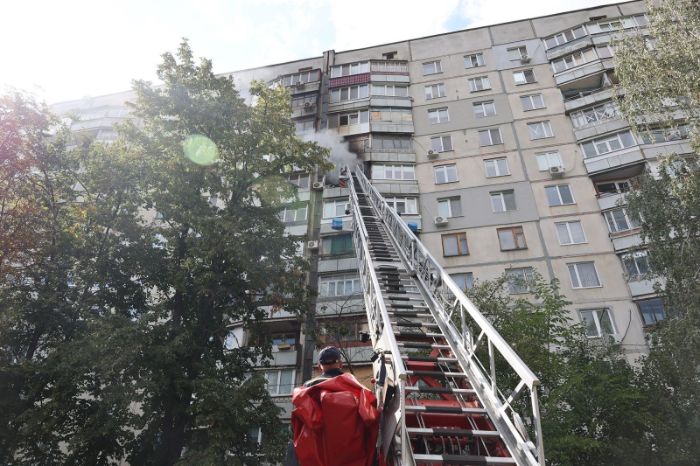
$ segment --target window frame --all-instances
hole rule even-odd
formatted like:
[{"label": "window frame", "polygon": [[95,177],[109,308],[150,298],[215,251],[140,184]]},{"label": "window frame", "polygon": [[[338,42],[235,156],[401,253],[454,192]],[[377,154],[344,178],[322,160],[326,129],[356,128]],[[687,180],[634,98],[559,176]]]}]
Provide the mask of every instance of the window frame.
[{"label": "window frame", "polygon": [[[440,198],[437,199],[437,211],[438,215],[446,218],[450,218],[461,217],[462,215],[461,196],[450,196],[452,197]],[[446,213],[444,216],[441,211],[441,204],[446,206]]]},{"label": "window frame", "polygon": [[[265,380],[265,386],[267,390],[271,397],[282,396],[288,396],[292,394],[293,390],[296,385],[296,369],[292,368],[271,368],[263,371],[263,377]],[[282,379],[282,372],[291,372],[291,380],[289,392],[280,392]],[[269,386],[270,382],[268,374],[276,373],[276,380],[275,387],[276,389],[274,393],[271,391]]]},{"label": "window frame", "polygon": [[[532,67],[527,69],[519,70],[513,72],[514,84],[517,86],[535,83],[537,82],[536,76]],[[532,80],[528,80],[528,76],[532,76]],[[517,78],[522,74],[522,80]]]},{"label": "window frame", "polygon": [[[624,207],[616,207],[602,212],[608,226],[609,233],[614,234],[633,230],[639,228],[640,226],[638,222],[630,217]],[[621,211],[625,220],[627,228],[618,228],[618,222],[619,218],[616,218],[613,213],[614,212]]]},{"label": "window frame", "polygon": [[[549,151],[545,152],[535,153],[536,160],[538,167],[538,171],[542,172],[549,171],[550,168],[555,166],[558,167],[563,167],[563,161],[560,154],[558,150],[556,151]],[[542,169],[541,159],[541,157],[546,156],[547,160],[547,167]],[[559,163],[554,165],[551,162],[550,156],[556,155]]]},{"label": "window frame", "polygon": [[[569,275],[572,289],[581,289],[600,288],[603,286],[596,266],[594,261],[583,261],[579,262],[575,262],[567,263],[567,267],[569,271]],[[596,280],[597,284],[593,285],[584,285],[581,279],[582,275],[578,268],[582,266],[590,264],[594,273]]]},{"label": "window frame", "polygon": [[[467,69],[472,68],[476,68],[481,66],[485,66],[485,61],[484,57],[483,52],[475,52],[465,55],[464,56],[464,68]],[[473,63],[476,61],[476,64]]]},{"label": "window frame", "polygon": [[[405,163],[374,163],[371,165],[370,174],[371,180],[384,180],[407,181],[415,181],[416,177],[415,164]],[[386,177],[387,173],[389,173],[388,168],[389,168],[392,174],[392,177]],[[400,172],[400,177],[393,176],[393,175]]]},{"label": "window frame", "polygon": [[[369,83],[358,84],[330,89],[329,95],[330,103],[334,104],[346,102],[350,102],[368,98],[370,97],[370,88]],[[352,95],[353,90],[355,90],[357,94],[354,98]],[[346,98],[343,98],[343,92],[347,93]],[[337,95],[337,101],[335,97],[333,97]]]},{"label": "window frame", "polygon": [[[442,135],[438,136],[433,136],[430,138],[431,150],[438,153],[451,151],[455,149],[453,149],[451,135]],[[434,145],[434,141],[439,141],[439,146]],[[450,148],[446,148],[445,141],[449,141],[447,145]]]},{"label": "window frame", "polygon": [[[405,196],[390,196],[384,198],[388,205],[395,210],[398,214],[413,215],[418,215],[418,202],[417,197]],[[397,207],[398,203],[404,203],[405,207],[403,212],[400,212]]]},{"label": "window frame", "polygon": [[[630,281],[635,281],[644,280],[647,275],[652,272],[648,251],[644,249],[644,250],[631,251],[620,255],[620,260],[623,266],[627,280]],[[640,263],[645,265],[640,268]],[[629,267],[633,265],[633,270]]]},{"label": "window frame", "polygon": [[[531,141],[542,139],[553,138],[554,134],[552,129],[550,120],[544,120],[540,121],[532,122],[527,123],[529,135]],[[540,136],[537,134],[541,128],[543,136]]]},{"label": "window frame", "polygon": [[[351,234],[346,233],[335,235],[321,237],[321,243],[320,254],[323,256],[332,257],[349,255],[354,254],[353,239]],[[342,252],[333,252],[334,247],[333,246],[334,241],[340,241],[347,242],[349,237],[350,246],[349,250],[342,249]]]},{"label": "window frame", "polygon": [[509,61],[518,61],[528,57],[527,46],[525,45],[519,45],[519,46],[507,48],[506,50],[508,57]]},{"label": "window frame", "polygon": [[[471,92],[480,92],[490,90],[492,90],[492,86],[490,78],[487,74],[482,76],[479,76],[471,78],[468,78],[469,87]],[[482,84],[482,88],[478,88],[476,84],[478,82]]]},{"label": "window frame", "polygon": [[[484,160],[485,174],[486,178],[494,178],[499,177],[510,176],[511,174],[508,163],[508,157],[498,157]],[[505,171],[501,174],[501,165],[497,162],[503,161],[505,166]],[[489,167],[491,164],[495,169],[492,174],[489,174]]]},{"label": "window frame", "polygon": [[[466,232],[458,232],[454,233],[447,233],[441,235],[441,240],[443,252],[443,257],[453,257],[464,256],[469,255],[469,249],[466,234]],[[445,240],[450,238],[454,238],[456,242],[456,254],[446,254]],[[464,250],[461,250],[463,246]]]},{"label": "window frame", "polygon": [[[523,111],[527,112],[547,108],[545,103],[543,93],[536,93],[534,94],[530,94],[522,95],[519,97]],[[527,109],[525,103],[526,101],[530,103],[531,107]],[[539,98],[539,103],[542,105],[536,105],[535,98]]]},{"label": "window frame", "polygon": [[[628,149],[637,145],[639,145],[631,131],[628,129],[605,136],[593,139],[580,143],[582,153],[585,159],[606,155],[618,151]],[[628,134],[631,144],[626,146],[624,142],[623,134]],[[618,148],[613,148],[610,142],[612,141],[617,141],[621,147]],[[608,150],[601,152],[599,151],[599,147],[604,144]],[[593,148],[593,153],[592,155],[589,149]]]},{"label": "window frame", "polygon": [[[459,181],[459,176],[457,168],[456,163],[447,164],[439,165],[433,167],[434,171],[435,181],[435,185],[442,184],[454,183]],[[440,182],[438,176],[438,171],[444,171],[445,173],[444,175],[445,181]],[[454,180],[450,180],[448,175],[450,174],[449,168],[453,168],[454,174]]]},{"label": "window frame", "polygon": [[[480,147],[487,147],[497,145],[504,144],[502,134],[499,126],[498,128],[491,128],[479,130],[478,132]],[[482,134],[487,134],[489,139],[489,144],[483,144]],[[495,131],[498,137],[498,142],[494,142],[493,133]]]},{"label": "window frame", "polygon": [[[587,338],[591,339],[617,335],[617,331],[612,314],[609,308],[590,308],[588,309],[582,309],[578,310],[580,320],[584,328]],[[588,313],[590,311],[596,334],[592,336],[589,332],[589,327],[587,324],[587,320],[583,317],[583,313]],[[601,314],[605,313],[607,316],[608,322],[610,323],[611,333],[605,333],[601,324]]]},{"label": "window frame", "polygon": [[[422,63],[423,76],[433,75],[435,74],[439,74],[443,72],[441,64],[441,60],[433,60]],[[432,65],[433,69],[432,71],[425,67],[430,65]]]},{"label": "window frame", "polygon": [[[575,205],[576,201],[574,196],[573,191],[568,183],[563,183],[561,184],[545,186],[545,192],[548,202],[548,207],[554,207],[571,205]],[[549,195],[551,188],[556,188],[557,197],[560,203],[552,204],[551,199]],[[562,196],[562,187],[566,187],[571,198],[571,202],[564,202],[564,198]]]},{"label": "window frame", "polygon": [[[425,85],[424,90],[425,88],[425,100],[432,100],[444,97],[446,96],[446,88],[444,83],[436,83],[434,84]],[[437,90],[437,93],[433,92]]]},{"label": "window frame", "polygon": [[[429,109],[427,110],[428,114],[428,119],[429,123],[433,125],[446,123],[450,121],[449,114],[449,107],[439,107],[441,108]],[[441,116],[441,112],[444,112],[444,120]]]},{"label": "window frame", "polygon": [[[581,220],[567,220],[569,221],[556,222],[554,223],[557,236],[560,246],[567,246],[581,244],[586,244],[588,241]],[[578,223],[580,228],[581,236],[583,237],[583,241],[577,242],[574,241],[574,236],[572,232],[571,224],[575,224]],[[565,225],[567,234],[570,241],[568,242],[562,242],[562,238],[561,236],[559,226],[561,225]]]},{"label": "window frame", "polygon": [[[323,275],[319,276],[318,289],[319,297],[324,298],[334,298],[361,295],[362,291],[359,274],[337,274]],[[353,291],[349,294],[344,293],[349,282]],[[326,294],[326,292],[330,292],[330,283],[333,283],[334,291],[335,294]],[[342,294],[337,294],[338,290],[338,285],[342,283]]]},{"label": "window frame", "polygon": [[519,267],[509,268],[505,270],[506,282],[508,285],[508,292],[512,295],[533,293],[532,287],[534,284],[534,269],[531,267]]},{"label": "window frame", "polygon": [[[515,193],[513,189],[505,190],[489,192],[489,197],[492,210],[492,213],[502,213],[511,212],[517,210],[517,204],[515,196]],[[508,203],[506,199],[507,194],[512,194],[512,209],[508,209]],[[503,210],[497,210],[495,207],[494,200],[498,198],[499,208]]]},{"label": "window frame", "polygon": [[[654,297],[652,298],[640,300],[635,302],[642,318],[642,322],[644,326],[652,326],[657,324],[667,318],[667,311],[662,298],[658,297]],[[661,319],[658,318],[658,307],[647,310],[643,309],[642,303],[653,303],[660,303],[660,308],[662,315]],[[651,322],[645,317],[649,314],[653,315],[653,322]]]},{"label": "window frame", "polygon": [[472,107],[475,118],[479,119],[491,117],[497,115],[497,112],[494,100],[489,100],[485,101],[476,102],[472,103]]},{"label": "window frame", "polygon": [[[346,214],[345,212],[350,209],[350,202],[349,198],[337,198],[335,199],[327,199],[323,200],[322,207],[322,219],[326,220],[335,218],[344,217],[350,216],[352,214]],[[326,212],[327,206],[331,206],[329,205],[333,204],[335,214],[331,216],[327,217]],[[337,210],[340,205],[343,209],[342,210],[342,215],[337,215]]]},{"label": "window frame", "polygon": [[[474,287],[474,277],[473,272],[458,272],[456,273],[450,274],[450,277],[461,290],[465,292],[470,289]],[[464,287],[461,287],[461,281],[463,281],[465,285]]]},{"label": "window frame", "polygon": [[[496,228],[499,241],[500,250],[503,252],[510,251],[523,250],[528,249],[523,227],[521,225],[515,226]],[[504,247],[504,239],[512,241],[513,247]],[[502,233],[510,233],[510,238],[506,237],[502,237]]]}]

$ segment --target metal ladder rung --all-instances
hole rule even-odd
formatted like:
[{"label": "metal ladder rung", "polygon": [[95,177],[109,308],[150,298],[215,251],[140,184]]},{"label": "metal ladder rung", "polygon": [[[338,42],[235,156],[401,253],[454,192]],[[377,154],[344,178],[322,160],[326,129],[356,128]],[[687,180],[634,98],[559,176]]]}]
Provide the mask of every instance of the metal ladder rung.
[{"label": "metal ladder rung", "polygon": [[431,464],[443,464],[469,466],[474,465],[509,465],[516,464],[514,458],[468,455],[444,455],[422,454],[414,454],[413,457],[416,463]]},{"label": "metal ladder rung", "polygon": [[487,414],[486,410],[482,408],[452,407],[453,406],[435,406],[413,405],[406,405],[404,409],[408,412],[423,413],[461,414],[482,415]]},{"label": "metal ladder rung", "polygon": [[459,436],[482,437],[500,437],[499,431],[483,430],[461,429],[439,428],[410,428],[406,428],[407,433],[416,435],[427,436]]},{"label": "metal ladder rung", "polygon": [[407,392],[420,393],[448,394],[466,394],[471,395],[477,393],[472,389],[467,389],[447,387],[426,387],[406,386],[405,389]]}]

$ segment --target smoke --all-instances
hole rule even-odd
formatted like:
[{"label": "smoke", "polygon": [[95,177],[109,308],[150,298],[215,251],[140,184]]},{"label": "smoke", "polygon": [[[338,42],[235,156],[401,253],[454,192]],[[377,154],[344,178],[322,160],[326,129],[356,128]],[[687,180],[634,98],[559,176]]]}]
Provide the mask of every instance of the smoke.
[{"label": "smoke", "polygon": [[324,147],[330,149],[330,160],[334,165],[334,169],[326,175],[326,182],[331,185],[338,185],[338,177],[342,168],[348,167],[350,171],[354,171],[360,161],[354,153],[349,151],[348,144],[341,135],[334,131],[330,130],[324,130],[303,136],[306,141],[313,141]]}]

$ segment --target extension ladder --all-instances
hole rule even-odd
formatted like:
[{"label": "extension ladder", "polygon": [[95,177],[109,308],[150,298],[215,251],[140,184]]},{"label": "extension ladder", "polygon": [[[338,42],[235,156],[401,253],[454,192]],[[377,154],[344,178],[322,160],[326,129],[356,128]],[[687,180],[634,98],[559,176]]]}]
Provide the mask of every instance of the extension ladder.
[{"label": "extension ladder", "polygon": [[380,447],[389,465],[416,466],[439,464],[462,465],[545,465],[537,393],[538,379],[465,295],[363,174],[358,170],[351,175],[349,182],[351,207],[354,221],[353,236],[371,338],[377,356],[374,362],[377,396],[381,412]]}]

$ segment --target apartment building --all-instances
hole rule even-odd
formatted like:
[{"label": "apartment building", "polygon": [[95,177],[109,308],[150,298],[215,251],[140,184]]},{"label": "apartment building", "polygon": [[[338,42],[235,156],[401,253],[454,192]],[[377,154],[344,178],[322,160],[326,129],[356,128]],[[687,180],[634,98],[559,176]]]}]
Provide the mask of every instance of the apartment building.
[{"label": "apartment building", "polygon": [[[620,115],[613,99],[615,78],[610,41],[620,30],[644,32],[647,25],[643,2],[633,1],[341,52],[327,51],[316,57],[230,73],[244,96],[253,78],[289,88],[291,111],[300,137],[316,139],[332,148],[338,167],[334,173],[299,173],[289,178],[299,189],[298,199],[280,214],[290,234],[300,237],[300,252],[310,260],[309,284],[319,293],[304,322],[283,311],[271,313],[265,324],[275,351],[271,368],[265,368],[270,392],[290,414],[292,388],[312,376],[318,347],[331,343],[343,348],[358,378],[369,382],[371,347],[362,337],[366,324],[351,236],[353,225],[348,209],[348,190],[338,175],[344,165],[363,170],[459,284],[469,289],[475,281],[509,275],[508,292],[527,298],[535,271],[547,279],[558,278],[570,305],[572,321],[584,323],[589,338],[615,337],[632,359],[645,351],[645,328],[665,318],[663,306],[646,275],[650,267],[634,221],[624,210],[625,193],[635,188],[635,178],[646,170],[655,170],[660,156],[690,153],[686,127],[659,128],[650,134],[635,134]],[[126,93],[55,105],[54,110],[89,115],[73,129],[93,132],[98,139],[110,141],[112,119],[125,118],[123,102],[134,96]],[[232,322],[232,340],[248,344],[244,327]]]}]

